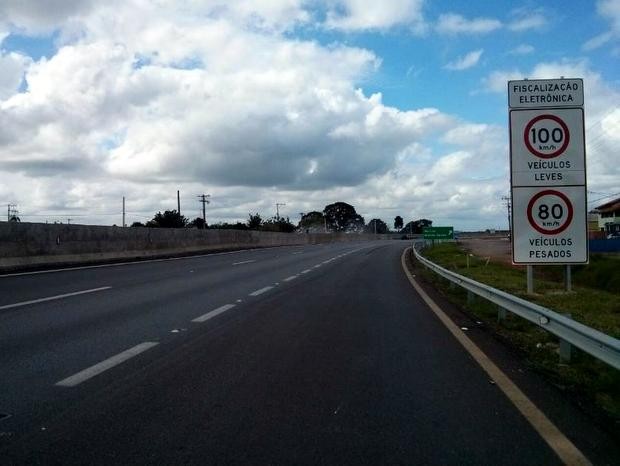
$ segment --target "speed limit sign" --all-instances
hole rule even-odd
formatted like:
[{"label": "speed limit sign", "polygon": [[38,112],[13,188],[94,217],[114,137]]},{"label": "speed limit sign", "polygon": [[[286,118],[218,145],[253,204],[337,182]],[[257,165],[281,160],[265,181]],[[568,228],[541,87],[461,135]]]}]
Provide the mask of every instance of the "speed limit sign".
[{"label": "speed limit sign", "polygon": [[525,186],[576,185],[585,183],[583,109],[542,109],[540,110],[514,110],[510,112],[511,142],[511,167],[513,186]]},{"label": "speed limit sign", "polygon": [[588,243],[586,213],[586,185],[583,80],[578,78],[562,79],[520,80],[508,82],[508,93],[510,132],[510,156],[512,203],[511,221],[512,233],[512,256],[514,264],[575,264],[588,262]]},{"label": "speed limit sign", "polygon": [[563,119],[553,114],[548,113],[544,113],[531,119],[527,124],[524,131],[523,139],[527,148],[531,154],[543,159],[547,159],[554,158],[563,154],[568,146],[570,139],[570,131]]},{"label": "speed limit sign", "polygon": [[563,193],[555,189],[545,189],[530,197],[527,207],[527,217],[530,224],[534,229],[540,233],[548,235],[554,235],[564,232],[570,225],[573,218],[574,209],[571,200]]},{"label": "speed limit sign", "polygon": [[582,245],[587,244],[587,237],[585,213],[585,188],[580,186],[540,188],[532,187],[516,187],[512,189],[513,209],[513,261],[518,264],[549,263],[574,264],[587,262],[587,249]]}]

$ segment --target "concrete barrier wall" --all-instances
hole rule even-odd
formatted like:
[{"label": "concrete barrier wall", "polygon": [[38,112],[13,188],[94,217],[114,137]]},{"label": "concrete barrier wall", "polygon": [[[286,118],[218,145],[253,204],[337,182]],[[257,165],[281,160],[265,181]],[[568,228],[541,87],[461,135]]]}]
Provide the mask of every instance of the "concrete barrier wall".
[{"label": "concrete barrier wall", "polygon": [[354,241],[391,238],[391,235],[339,234],[307,234],[228,230],[169,229],[157,228],[130,228],[78,225],[0,222],[0,271],[8,271],[16,269],[54,265],[87,263],[101,261],[166,256],[204,252],[278,246],[313,244],[338,241]]}]

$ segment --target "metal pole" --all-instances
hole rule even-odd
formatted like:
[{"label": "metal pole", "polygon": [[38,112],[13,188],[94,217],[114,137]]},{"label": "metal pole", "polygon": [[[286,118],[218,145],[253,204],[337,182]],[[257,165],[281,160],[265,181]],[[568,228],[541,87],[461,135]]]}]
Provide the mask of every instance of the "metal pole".
[{"label": "metal pole", "polygon": [[571,292],[572,290],[572,276],[571,265],[566,265],[565,268],[565,291],[567,292]]},{"label": "metal pole", "polygon": [[126,227],[126,220],[125,201],[125,196],[123,196],[122,201],[122,226],[125,227]]},{"label": "metal pole", "polygon": [[181,191],[177,190],[177,211],[180,217],[181,214],[180,203],[180,192]]},{"label": "metal pole", "polygon": [[533,270],[533,266],[531,265],[527,265],[526,267],[527,281],[527,294],[533,294],[534,292],[534,283]]},{"label": "metal pole", "polygon": [[202,196],[202,208],[203,218],[204,228],[206,228],[206,210],[205,205],[206,207],[206,201],[204,193]]}]

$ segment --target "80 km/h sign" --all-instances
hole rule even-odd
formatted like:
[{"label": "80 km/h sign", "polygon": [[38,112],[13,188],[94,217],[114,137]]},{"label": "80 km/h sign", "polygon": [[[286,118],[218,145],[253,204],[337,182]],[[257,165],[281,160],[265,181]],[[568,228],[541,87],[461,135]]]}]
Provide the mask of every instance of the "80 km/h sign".
[{"label": "80 km/h sign", "polygon": [[548,235],[556,235],[566,230],[572,222],[574,210],[573,206],[569,198],[562,192],[555,190],[548,189],[543,190],[532,196],[527,206],[527,217],[530,224],[534,229],[540,233]]},{"label": "80 km/h sign", "polygon": [[552,187],[554,188],[534,187],[514,187],[512,191],[513,197],[513,262],[518,263],[587,263],[587,249],[582,246],[587,240],[585,212],[585,192],[581,186]]}]

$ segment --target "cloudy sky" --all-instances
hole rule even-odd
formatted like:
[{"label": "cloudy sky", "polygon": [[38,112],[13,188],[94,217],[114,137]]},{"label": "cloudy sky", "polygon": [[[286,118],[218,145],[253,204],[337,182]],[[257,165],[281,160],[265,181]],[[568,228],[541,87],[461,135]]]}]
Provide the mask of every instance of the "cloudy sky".
[{"label": "cloudy sky", "polygon": [[351,202],[367,221],[377,216],[391,225],[396,214],[408,219],[429,218],[437,225],[453,225],[458,229],[508,227],[501,197],[509,193],[507,79],[583,77],[585,86],[588,186],[590,207],[603,197],[620,192],[620,0],[519,1],[345,0],[41,0],[2,0],[0,12],[0,202],[17,204],[22,221],[71,220],[75,223],[120,224],[122,196],[127,197],[127,222],[148,220],[156,211],[176,208],[176,189],[181,191],[183,214],[194,219],[200,212],[197,194],[212,194],[207,211],[208,222],[245,220],[250,211],[274,216],[276,202],[285,203],[280,212],[297,222],[300,211],[321,210],[328,202]]}]

